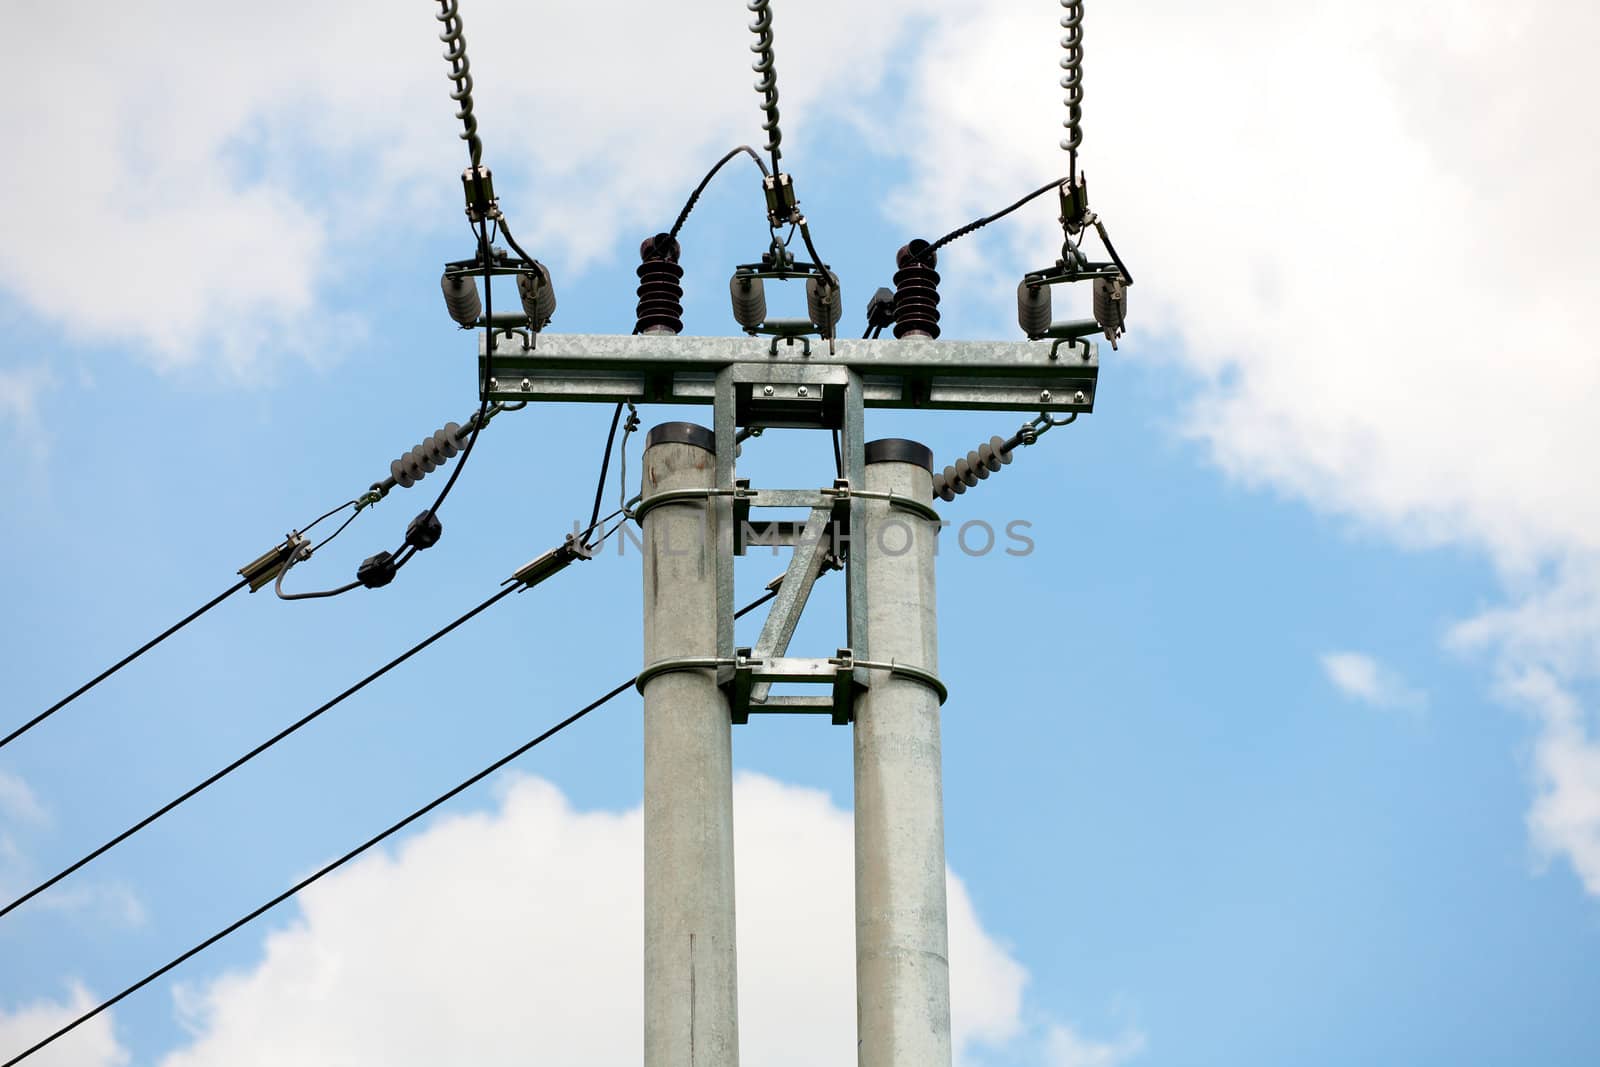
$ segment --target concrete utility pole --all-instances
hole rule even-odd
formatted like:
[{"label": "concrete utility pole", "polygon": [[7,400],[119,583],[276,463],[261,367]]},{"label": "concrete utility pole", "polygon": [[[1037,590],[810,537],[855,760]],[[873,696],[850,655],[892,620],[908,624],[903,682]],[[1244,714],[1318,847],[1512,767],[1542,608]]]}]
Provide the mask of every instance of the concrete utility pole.
[{"label": "concrete utility pole", "polygon": [[[856,928],[859,1063],[864,1067],[950,1064],[952,1060],[941,770],[939,693],[921,681],[891,674],[877,679],[857,702],[854,733]],[[874,658],[937,669],[937,626],[934,573],[936,524],[922,517],[894,512],[887,501],[867,501],[865,537],[851,547],[866,554],[868,581],[867,639]],[[906,440],[879,440],[865,445],[867,491],[921,500],[931,497],[932,453],[923,446]]]},{"label": "concrete utility pole", "polygon": [[[644,529],[645,663],[637,681],[645,702],[645,1067],[735,1067],[738,1061],[730,729],[757,714],[813,714],[855,728],[858,1055],[859,1067],[948,1067],[952,1060],[941,782],[940,708],[947,694],[937,674],[931,453],[913,441],[865,441],[866,407],[1069,413],[1092,412],[1098,369],[1096,346],[1075,333],[1036,343],[947,342],[924,337],[813,344],[806,337],[529,336],[501,330],[480,355],[484,394],[492,400],[712,404],[714,430],[683,422],[659,425],[649,435],[636,514]],[[837,431],[841,466],[820,489],[753,487],[736,473],[738,431],[780,427]],[[759,636],[749,648],[735,642],[733,572],[736,559],[755,543],[795,549]],[[832,656],[790,656],[787,650],[815,579],[838,564],[846,569],[845,641]],[[766,509],[807,512],[806,520],[755,518]],[[806,692],[773,692],[776,683]]]},{"label": "concrete utility pole", "polygon": [[[645,1064],[651,1067],[738,1067],[738,1048],[730,711],[714,668],[661,673],[642,685],[644,708]],[[688,489],[689,497],[652,509],[643,517],[644,569],[644,663],[716,656],[718,547],[715,512],[704,492],[715,483],[714,438],[709,430],[687,423],[664,423],[649,432],[643,458],[642,499]]]}]

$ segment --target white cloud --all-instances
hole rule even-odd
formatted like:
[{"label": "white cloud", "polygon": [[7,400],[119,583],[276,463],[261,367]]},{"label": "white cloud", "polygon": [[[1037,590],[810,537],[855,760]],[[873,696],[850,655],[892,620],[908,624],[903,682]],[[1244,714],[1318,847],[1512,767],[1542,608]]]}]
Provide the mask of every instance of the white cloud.
[{"label": "white cloud", "polygon": [[0,815],[14,822],[38,825],[48,821],[48,814],[26,782],[21,777],[0,770]]},{"label": "white cloud", "polygon": [[[1440,5],[1384,0],[1288,5],[1251,0],[1222,7],[1163,1],[1094,7],[1088,14],[1084,161],[1098,208],[1139,282],[1130,292],[1133,331],[1122,359],[1167,351],[1196,378],[1188,427],[1220,466],[1244,482],[1293,495],[1324,511],[1353,517],[1407,545],[1459,545],[1484,552],[1504,577],[1511,606],[1467,627],[1508,678],[1537,671],[1570,701],[1600,665],[1600,493],[1593,488],[1600,445],[1600,360],[1584,314],[1597,300],[1600,210],[1590,192],[1600,177],[1600,143],[1585,131],[1584,48],[1600,29],[1600,8],[1544,0],[1511,9],[1482,0]],[[991,2],[939,24],[919,62],[912,97],[922,111],[906,128],[922,170],[896,200],[909,225],[932,216],[954,224],[1003,204],[1064,166],[1052,134],[1063,112],[1051,78],[1058,47],[1043,6]],[[1530,823],[1539,842],[1593,872],[1588,843],[1600,835],[1600,772],[1588,753],[1594,718],[1574,706],[1576,725],[1539,713],[1540,791]],[[952,281],[945,308],[1000,306],[1022,265],[1042,266],[1057,255],[1048,204],[951,248],[939,267]]]},{"label": "white cloud", "polygon": [[[637,809],[624,813],[574,811],[555,787],[536,779],[517,779],[505,793],[500,811],[443,820],[391,854],[367,858],[303,894],[301,920],[267,938],[261,964],[202,985],[181,987],[177,1000],[195,1039],[163,1060],[162,1067],[241,1067],[313,1060],[334,1067],[350,1064],[521,1063],[535,1046],[545,1062],[637,1064],[641,1053],[641,815]],[[741,1055],[746,1061],[778,1065],[850,1060],[855,1050],[852,819],[819,792],[744,774],[736,784]],[[949,878],[953,1029],[958,1051],[1019,1039],[1024,969],[983,930],[959,878]]]},{"label": "white cloud", "polygon": [[1047,1064],[1051,1067],[1116,1067],[1135,1058],[1144,1051],[1146,1043],[1144,1035],[1136,1031],[1129,1031],[1113,1041],[1098,1041],[1085,1038],[1069,1025],[1054,1025],[1049,1028],[1046,1038]]},{"label": "white cloud", "polygon": [[1329,652],[1319,658],[1328,679],[1346,696],[1376,707],[1396,709],[1420,709],[1426,705],[1426,695],[1407,684],[1403,678],[1368,655],[1354,652]]},{"label": "white cloud", "polygon": [[[9,1012],[0,1009],[0,1053],[9,1057],[31,1046],[45,1036],[71,1021],[94,1004],[94,999],[83,987],[74,986],[66,1002],[36,1001]],[[118,1067],[128,1062],[128,1055],[115,1040],[110,1012],[103,1013],[26,1061],[30,1067]]]},{"label": "white cloud", "polygon": [[[275,352],[312,356],[336,326],[325,286],[360,261],[374,237],[400,220],[412,231],[461,225],[459,174],[465,162],[432,5],[353,0],[322,10],[314,22],[270,5],[222,5],[195,0],[113,10],[89,0],[67,0],[38,7],[26,33],[8,35],[0,55],[20,84],[36,87],[26,106],[0,113],[0,133],[12,164],[0,169],[0,284],[84,340],[135,340],[161,367],[193,364],[204,356],[241,375]],[[716,7],[621,0],[599,18],[583,0],[555,0],[535,6],[503,0],[475,0],[462,6],[486,158],[520,241],[557,267],[575,267],[610,252],[620,234],[638,235],[661,223],[714,151],[758,135],[760,118],[750,65],[748,13]],[[868,5],[816,0],[777,12],[786,146],[803,146],[829,106],[849,110],[878,82],[913,19],[931,16],[959,0],[894,0]],[[416,292],[431,299],[436,279],[419,264]]]},{"label": "white cloud", "polygon": [[54,888],[31,901],[29,906],[40,909],[93,917],[126,927],[142,926],[148,917],[141,900],[131,888],[121,883],[90,883],[86,885]]},{"label": "white cloud", "polygon": [[[1568,585],[1600,566],[1600,495],[1593,491],[1600,367],[1583,315],[1595,298],[1600,142],[1587,135],[1586,45],[1600,30],[1600,8],[1541,0],[1510,9],[1490,0],[1211,5],[1159,1],[1094,7],[1088,16],[1085,160],[1096,202],[1137,276],[1128,359],[1164,340],[1197,382],[1189,428],[1227,472],[1420,545],[1461,544],[1489,553],[1517,598],[1532,574],[1554,567],[1553,591],[1516,604],[1520,644],[1557,629],[1560,648],[1504,652],[1508,671],[1539,664],[1567,691],[1585,675],[1546,664],[1568,647],[1600,644],[1600,612],[1534,621],[1581,599]],[[48,88],[0,116],[11,165],[0,169],[0,284],[83,340],[133,340],[160,366],[192,365],[206,355],[240,376],[264,363],[262,345],[311,358],[336,322],[327,289],[397,217],[416,227],[459,218],[454,176],[462,165],[430,8],[356,0],[320,13],[316,25],[276,8],[183,1],[133,9],[73,0],[39,7],[27,33],[6,36],[0,55],[20,84]],[[487,155],[523,240],[571,270],[660,220],[711,152],[756,131],[744,21],[712,6],[619,1],[600,19],[580,0],[531,5],[475,0],[465,13]],[[910,63],[909,90],[884,135],[916,172],[894,200],[909,229],[928,232],[992,209],[1059,169],[1055,7],[984,0],[818,1],[777,11],[786,145],[803,161],[810,131],[835,118],[864,121],[865,102],[896,62]],[[1053,260],[1052,210],[1045,205],[951,249],[943,259],[950,321],[999,325],[973,309],[1006,304],[1017,270]]]},{"label": "white cloud", "polygon": [[8,433],[14,440],[19,451],[36,458],[43,455],[46,449],[45,439],[39,415],[39,397],[55,385],[53,377],[44,365],[23,367],[0,367],[0,433]]}]

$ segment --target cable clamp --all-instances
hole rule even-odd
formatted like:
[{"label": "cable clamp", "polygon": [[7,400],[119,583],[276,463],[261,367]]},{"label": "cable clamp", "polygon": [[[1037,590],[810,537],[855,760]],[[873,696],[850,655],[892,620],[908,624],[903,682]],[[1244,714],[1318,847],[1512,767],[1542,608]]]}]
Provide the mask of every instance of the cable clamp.
[{"label": "cable clamp", "polygon": [[763,184],[768,209],[769,227],[776,229],[786,224],[797,224],[802,220],[798,209],[799,203],[793,185],[792,176],[786,173],[778,173],[764,177]]},{"label": "cable clamp", "polygon": [[561,545],[535,558],[516,571],[504,584],[518,584],[524,589],[537,585],[576,561],[592,558],[592,554],[576,535],[568,534]]},{"label": "cable clamp", "polygon": [[904,678],[920,683],[935,693],[941,706],[947,701],[949,693],[947,688],[937,674],[926,669],[894,660],[887,662],[860,660],[853,660],[854,667],[887,672],[896,677]]},{"label": "cable clamp", "polygon": [[[252,594],[272,582],[292,560],[297,562],[310,556],[310,542],[297,531],[291,531],[280,544],[237,571],[249,584]],[[297,561],[296,553],[302,553]]]},{"label": "cable clamp", "polygon": [[635,677],[635,687],[642,695],[648,682],[664,674],[705,670],[718,670],[737,666],[738,661],[734,658],[687,656],[667,658],[648,665]]}]

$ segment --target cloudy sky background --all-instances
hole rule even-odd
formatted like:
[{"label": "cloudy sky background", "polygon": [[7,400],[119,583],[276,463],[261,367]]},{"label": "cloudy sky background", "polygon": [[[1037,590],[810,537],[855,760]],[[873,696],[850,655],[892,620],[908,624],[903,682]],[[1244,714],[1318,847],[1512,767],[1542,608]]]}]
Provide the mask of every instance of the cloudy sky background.
[{"label": "cloudy sky background", "polygon": [[[1600,971],[1600,495],[1594,487],[1600,371],[1581,313],[1595,301],[1598,161],[1581,81],[1600,14],[1572,4],[1238,3],[1226,7],[1154,2],[1090,5],[1084,157],[1094,198],[1135,275],[1131,335],[1106,366],[1097,410],[947,509],[951,517],[1033,521],[1039,549],[1026,560],[940,559],[958,1054],[967,1064],[1595,1062]],[[304,19],[240,4],[49,4],[0,46],[18,88],[0,118],[0,435],[11,550],[0,566],[14,636],[1,653],[7,722],[24,718],[214,591],[290,527],[359,491],[424,434],[473,410],[471,347],[437,307],[438,264],[471,254],[456,179],[463,162],[429,5],[350,0]],[[620,705],[508,779],[138,995],[37,1063],[202,1064],[638,1060],[637,706]],[[0,1054],[143,973],[624,676],[637,664],[637,562],[608,558],[509,604],[165,824],[0,924]],[[28,886],[490,592],[510,569],[557,541],[590,492],[603,411],[529,411],[496,423],[443,514],[447,537],[390,589],[312,605],[237,601],[0,755],[0,889]],[[668,221],[711,158],[759,134],[743,6],[468,2],[464,10],[488,161],[522,244],[556,270],[560,330],[622,332],[631,326],[631,249]],[[1056,6],[983,0],[816,2],[776,10],[786,161],[854,316],[907,237],[942,233],[1059,173]],[[738,735],[742,1034],[748,1062],[848,1058],[851,1043],[848,736],[807,723],[761,724]],[[1015,278],[1052,260],[1060,238],[1048,203],[951,247],[941,260],[949,336],[1011,338]],[[728,330],[721,278],[764,240],[751,174],[736,168],[712,190],[685,233],[691,333]],[[959,454],[1013,419],[877,414],[869,428]],[[392,496],[313,573],[335,583],[427,502]],[[748,457],[752,474],[807,485],[823,453],[775,434]],[[824,597],[805,634],[836,645]],[[740,577],[753,589],[778,568],[754,559]]]}]

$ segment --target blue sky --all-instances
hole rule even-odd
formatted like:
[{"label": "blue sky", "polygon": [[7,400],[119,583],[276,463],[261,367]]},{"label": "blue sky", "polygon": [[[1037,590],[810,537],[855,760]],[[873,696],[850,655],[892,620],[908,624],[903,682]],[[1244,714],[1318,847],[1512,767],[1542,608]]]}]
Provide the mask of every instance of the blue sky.
[{"label": "blue sky", "polygon": [[[1091,5],[1087,160],[1095,201],[1135,274],[1129,338],[1104,360],[1097,409],[942,510],[954,521],[1032,522],[1033,555],[939,558],[945,786],[958,1061],[971,1065],[1593,1063],[1600,1059],[1600,752],[1594,739],[1600,643],[1600,528],[1589,408],[1600,384],[1573,312],[1592,289],[1597,214],[1572,195],[1596,151],[1561,125],[1577,18],[1549,3],[1512,17],[1485,4],[1243,8],[1202,20],[1178,4]],[[429,8],[349,3],[317,35],[254,9],[192,5],[141,15],[64,3],[1,55],[55,94],[0,127],[17,150],[0,167],[0,436],[8,444],[3,725],[25,719],[215,591],[286,532],[363,489],[424,435],[473,411],[473,339],[453,328],[438,300],[439,264],[472,252],[457,199],[462,162]],[[391,851],[220,944],[37,1063],[157,1065],[390,1062],[637,1060],[639,706],[630,694],[419,828]],[[503,604],[0,925],[0,1054],[29,1045],[71,1001],[113,992],[638,669],[638,557],[605,555]],[[445,538],[385,589],[299,605],[242,594],[0,754],[0,885],[9,899],[477,602],[586,513],[609,409],[548,406],[501,417],[485,435],[442,514]],[[626,332],[632,325],[633,248],[671,218],[706,164],[759,131],[740,10],[681,15],[625,3],[608,31],[575,3],[533,12],[487,1],[465,8],[487,155],[521,242],[555,270],[559,331]],[[1054,5],[944,0],[847,16],[840,2],[777,10],[787,161],[853,323],[901,244],[1002,206],[1058,169]],[[748,1061],[849,1056],[849,732],[781,719],[738,729],[742,1038]],[[1012,339],[1015,278],[1051,259],[1059,234],[1047,201],[944,255],[947,335]],[[724,276],[764,246],[754,170],[738,164],[713,185],[684,232],[689,333],[728,332]],[[365,513],[295,584],[341,582],[431,500],[440,474]],[[1021,416],[873,412],[868,434],[924,440],[945,463]],[[777,432],[749,445],[740,473],[786,486],[829,477],[825,444]],[[821,591],[800,634],[811,651],[839,645],[838,590]],[[752,593],[782,565],[752,557],[739,580]],[[1491,79],[1522,87],[1474,109]],[[647,408],[646,424],[710,411]]]}]

